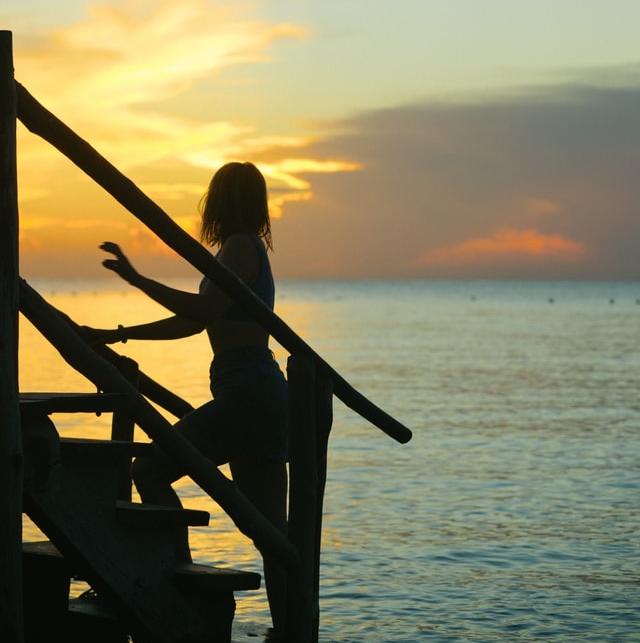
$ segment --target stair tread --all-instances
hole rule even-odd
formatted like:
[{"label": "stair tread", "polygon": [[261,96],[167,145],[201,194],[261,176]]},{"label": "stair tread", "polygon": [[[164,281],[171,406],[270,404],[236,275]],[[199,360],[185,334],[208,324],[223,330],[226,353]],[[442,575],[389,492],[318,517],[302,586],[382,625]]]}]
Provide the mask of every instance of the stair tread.
[{"label": "stair tread", "polygon": [[77,412],[89,412],[94,413],[120,411],[126,410],[127,396],[123,394],[113,393],[70,393],[48,392],[27,392],[18,394],[21,412],[35,412],[47,414],[58,412],[72,413]]},{"label": "stair tread", "polygon": [[202,619],[170,579],[172,544],[171,534],[158,538],[150,538],[142,531],[127,534],[116,522],[115,497],[110,507],[94,501],[94,491],[82,482],[82,476],[63,476],[60,487],[49,493],[33,490],[25,494],[24,505],[27,514],[68,560],[72,560],[79,576],[88,583],[111,604],[126,622],[132,636],[152,640],[156,643],[176,643],[180,638],[197,637],[204,627]]},{"label": "stair tread", "polygon": [[200,592],[232,591],[241,590],[254,590],[260,588],[261,578],[259,573],[226,568],[222,568],[196,563],[180,563],[173,569],[173,582],[180,589],[185,591]]},{"label": "stair tread", "polygon": [[71,613],[76,614],[81,614],[88,617],[99,618],[112,621],[116,621],[120,620],[120,615],[116,610],[103,600],[96,597],[89,597],[79,596],[74,598],[70,598],[68,608]]},{"label": "stair tread", "polygon": [[211,515],[207,511],[184,508],[183,509],[144,503],[138,503],[123,501],[117,501],[117,515],[120,523],[130,527],[174,526],[178,525],[197,526],[208,526]]},{"label": "stair tread", "polygon": [[72,561],[65,557],[54,544],[49,540],[42,540],[38,541],[22,541],[22,549],[23,571],[29,564],[38,566],[38,568],[58,569],[70,579],[73,578],[79,579],[80,575],[74,566]]},{"label": "stair tread", "polygon": [[26,554],[37,556],[53,556],[62,558],[63,556],[51,541],[47,540],[41,540],[37,541],[22,541],[22,552]]},{"label": "stair tread", "polygon": [[101,643],[127,643],[130,639],[125,622],[117,611],[103,600],[95,596],[80,596],[69,600],[66,616],[66,634],[70,641],[91,641]]},{"label": "stair tread", "polygon": [[106,439],[74,438],[60,438],[61,456],[66,460],[79,458],[84,459],[92,458],[107,459],[122,457],[132,457],[149,455],[153,452],[154,446],[149,442],[135,442]]},{"label": "stair tread", "polygon": [[[182,589],[194,591],[226,591],[259,589],[261,584],[261,576],[257,573],[196,563],[180,563],[174,567],[172,574],[174,584]],[[22,543],[23,553],[46,557],[64,557],[50,540],[25,542]],[[76,604],[79,611],[87,604],[91,606],[98,602],[84,598]]]}]

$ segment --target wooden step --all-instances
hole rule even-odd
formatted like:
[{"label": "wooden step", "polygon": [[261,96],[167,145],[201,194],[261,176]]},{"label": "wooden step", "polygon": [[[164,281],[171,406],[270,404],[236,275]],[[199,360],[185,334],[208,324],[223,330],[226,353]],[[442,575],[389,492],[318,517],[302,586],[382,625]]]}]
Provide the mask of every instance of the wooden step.
[{"label": "wooden step", "polygon": [[[36,591],[37,600],[30,599],[25,605],[26,629],[28,633],[25,643],[40,643],[47,640],[51,631],[64,632],[65,643],[128,643],[131,627],[125,623],[126,615],[120,606],[117,610],[100,595],[81,596],[69,599],[69,577],[72,573],[72,569],[55,546],[49,541],[23,543],[24,556],[30,557],[31,579],[31,592]],[[192,563],[175,565],[172,571],[167,570],[172,585],[201,616],[205,628],[202,634],[192,639],[201,643],[208,641],[228,642],[231,638],[231,630],[235,608],[234,591],[259,590],[261,582],[260,574]],[[34,574],[55,567],[55,585],[50,575]]]},{"label": "wooden step", "polygon": [[23,557],[26,556],[34,558],[50,559],[51,558],[57,559],[61,561],[64,559],[62,555],[52,542],[48,540],[42,540],[40,541],[24,541],[22,544],[22,549]]},{"label": "wooden step", "polygon": [[261,577],[259,573],[213,567],[207,565],[192,563],[182,563],[175,566],[172,576],[172,581],[177,588],[188,593],[208,593],[253,590],[259,589],[261,584]]},{"label": "wooden step", "polygon": [[208,512],[200,510],[174,508],[144,503],[135,503],[123,501],[118,501],[116,507],[116,513],[118,521],[121,525],[137,529],[142,528],[159,528],[179,526],[205,526],[209,524],[210,516]]},{"label": "wooden step", "polygon": [[23,575],[35,569],[39,574],[67,577],[67,584],[69,579],[77,576],[76,571],[69,562],[55,546],[50,540],[42,540],[40,541],[26,541],[22,542]]},{"label": "wooden step", "polygon": [[67,562],[50,541],[22,543],[22,582],[24,633],[25,643],[40,643],[50,639],[52,632],[62,632],[65,628],[72,571]]},{"label": "wooden step", "polygon": [[204,643],[205,618],[171,582],[170,575],[174,562],[173,536],[170,529],[160,529],[151,535],[145,530],[125,529],[117,522],[115,492],[108,493],[109,482],[92,481],[91,477],[106,475],[105,466],[83,467],[78,466],[61,466],[59,481],[55,487],[45,490],[32,489],[25,491],[23,506],[27,514],[68,560],[72,560],[82,578],[117,611],[135,640],[157,643],[183,643],[188,640],[197,643]]},{"label": "wooden step", "polygon": [[231,642],[232,626],[236,606],[234,592],[238,591],[259,589],[261,578],[258,573],[219,568],[193,563],[182,563],[175,566],[170,579],[181,595],[185,597],[201,617],[205,625],[205,632],[201,642]]},{"label": "wooden step", "polygon": [[60,438],[61,455],[63,462],[81,462],[102,463],[117,462],[123,459],[153,454],[154,447],[151,443],[79,438]]},{"label": "wooden step", "polygon": [[128,396],[121,394],[93,393],[64,393],[42,392],[27,392],[18,394],[21,413],[26,414],[35,413],[48,415],[59,412],[70,413],[79,413],[126,412],[128,404]]},{"label": "wooden step", "polygon": [[94,595],[88,597],[82,596],[69,600],[67,619],[65,643],[126,643],[130,640],[128,631],[119,614],[100,598]]},{"label": "wooden step", "polygon": [[[175,566],[171,575],[173,584],[180,589],[192,592],[237,591],[258,590],[261,585],[261,577],[259,573],[217,567],[194,563],[180,563]],[[27,556],[33,559],[52,559],[57,569],[64,569],[66,574],[70,577],[76,577],[76,573],[51,541],[22,542],[23,557]],[[118,510],[123,509],[125,513],[129,512],[128,504],[133,505],[135,510],[139,507],[132,503],[118,502]],[[182,510],[182,512],[191,515],[204,514],[209,518],[209,513],[196,510]],[[159,506],[160,510],[168,509]]]}]

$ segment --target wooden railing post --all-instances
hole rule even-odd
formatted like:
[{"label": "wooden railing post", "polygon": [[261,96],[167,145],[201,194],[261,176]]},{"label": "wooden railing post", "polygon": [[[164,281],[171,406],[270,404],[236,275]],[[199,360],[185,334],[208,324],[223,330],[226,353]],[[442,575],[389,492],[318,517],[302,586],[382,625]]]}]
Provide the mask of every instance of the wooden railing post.
[{"label": "wooden railing post", "polygon": [[[134,437],[135,422],[131,415],[120,411],[115,411],[112,418],[111,439],[114,440],[132,442]],[[117,499],[125,501],[130,501],[132,497],[131,464],[130,460],[125,460],[119,465],[117,485]],[[118,369],[125,378],[137,389],[139,389],[139,370],[137,362],[130,358],[125,357],[121,357],[117,364]]]},{"label": "wooden railing post", "polygon": [[0,640],[9,643],[21,643],[24,637],[23,628],[21,548],[22,534],[22,489],[23,465],[19,413],[18,370],[18,220],[16,154],[16,96],[13,72],[12,35],[10,31],[0,31]]},{"label": "wooden railing post", "polygon": [[315,552],[313,586],[313,600],[316,607],[312,627],[312,643],[317,643],[319,636],[319,612],[320,558],[321,554],[322,524],[324,500],[327,472],[328,441],[333,421],[333,382],[326,374],[320,372],[316,373],[315,391],[315,446],[317,478],[315,510],[316,514],[314,544]]},{"label": "wooden railing post", "polygon": [[314,624],[318,619],[318,604],[314,596],[314,579],[316,567],[316,510],[318,479],[316,463],[316,404],[315,389],[316,371],[314,363],[306,356],[292,355],[288,358],[287,373],[289,392],[289,473],[290,479],[288,529],[289,538],[299,554],[300,565],[289,573],[287,584],[287,623],[286,640],[290,643],[313,643]]},{"label": "wooden railing post", "polygon": [[287,641],[291,643],[317,643],[319,634],[319,584],[323,501],[327,467],[327,446],[333,418],[332,403],[333,391],[331,379],[317,370],[313,361],[308,356],[292,355],[288,361],[287,369],[289,392],[289,450],[290,492],[288,534],[291,541],[300,554],[300,566],[294,573],[290,573],[287,590]]}]

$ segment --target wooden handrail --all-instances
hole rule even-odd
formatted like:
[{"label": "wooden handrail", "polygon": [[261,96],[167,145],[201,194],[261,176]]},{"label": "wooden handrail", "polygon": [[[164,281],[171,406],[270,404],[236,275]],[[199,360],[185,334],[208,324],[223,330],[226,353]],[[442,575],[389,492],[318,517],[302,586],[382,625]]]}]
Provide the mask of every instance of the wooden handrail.
[{"label": "wooden handrail", "polygon": [[317,368],[333,380],[334,393],[343,403],[400,443],[407,443],[413,435],[408,428],[377,406],[354,388],[255,295],[236,275],[217,260],[210,252],[178,226],[163,210],[117,169],[59,119],[40,104],[20,83],[16,82],[17,112],[19,120],[32,132],[42,137],[66,156],[151,230],[170,247],[221,288],[272,335],[275,340],[292,354],[305,355],[313,359]]}]

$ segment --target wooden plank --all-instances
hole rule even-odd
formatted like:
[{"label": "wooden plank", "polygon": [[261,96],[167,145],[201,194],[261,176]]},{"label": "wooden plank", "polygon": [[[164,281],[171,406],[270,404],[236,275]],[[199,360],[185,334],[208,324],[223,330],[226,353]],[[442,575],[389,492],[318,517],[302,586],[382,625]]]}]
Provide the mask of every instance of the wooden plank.
[{"label": "wooden plank", "polygon": [[69,578],[79,579],[80,575],[77,569],[73,566],[72,562],[65,558],[56,546],[49,540],[40,540],[38,541],[23,541],[22,546],[22,554],[23,560],[30,559],[34,561],[41,560],[54,560],[64,567]]},{"label": "wooden plank", "polygon": [[228,591],[234,591],[255,590],[260,588],[261,577],[258,573],[215,567],[193,563],[182,563],[175,567],[172,576],[173,583],[183,591],[198,593],[208,593]]},{"label": "wooden plank", "polygon": [[[135,421],[126,410],[114,412],[112,416],[111,429],[111,440],[125,440],[131,442],[134,440],[135,428]],[[131,461],[123,461],[119,467],[118,476],[118,500],[132,501]],[[138,364],[132,359],[122,359],[121,364],[120,371],[124,377],[128,379],[136,389],[139,389],[139,371]]]},{"label": "wooden plank", "polygon": [[170,529],[164,537],[149,538],[147,533],[123,529],[117,522],[115,508],[115,480],[110,501],[104,494],[95,494],[96,465],[85,470],[63,465],[57,487],[46,492],[31,489],[25,492],[24,507],[30,518],[56,546],[66,559],[73,561],[80,575],[102,596],[107,600],[130,625],[133,636],[156,643],[180,643],[186,640],[199,640],[204,630],[204,623],[199,615],[184,599],[170,581],[169,576],[174,563],[173,536]]},{"label": "wooden plank", "polygon": [[135,503],[123,501],[118,501],[116,507],[117,520],[121,525],[136,529],[145,528],[171,527],[180,526],[208,526],[210,519],[210,515],[207,511],[160,506],[146,503]]},{"label": "wooden plank", "polygon": [[118,612],[103,600],[96,597],[80,597],[69,600],[65,640],[80,643],[126,643],[130,640],[126,625],[122,620]]},{"label": "wooden plank", "polygon": [[48,540],[40,540],[38,541],[24,541],[22,544],[22,549],[23,555],[38,557],[51,557],[63,559],[62,555],[52,542]]},{"label": "wooden plank", "polygon": [[41,413],[49,415],[55,413],[96,413],[122,411],[127,410],[127,396],[115,393],[66,393],[44,392],[20,392],[19,397],[20,408],[23,413]]},{"label": "wooden plank", "polygon": [[115,463],[124,458],[131,458],[139,456],[152,455],[155,446],[147,442],[135,442],[79,438],[60,438],[61,455],[64,461],[70,462],[72,461],[111,462]]},{"label": "wooden plank", "polygon": [[16,95],[13,71],[12,33],[4,29],[0,34],[0,411],[0,541],[0,640],[9,643],[22,640],[23,634],[20,545],[22,528],[21,507],[23,473],[18,398],[18,217],[16,151]]}]

